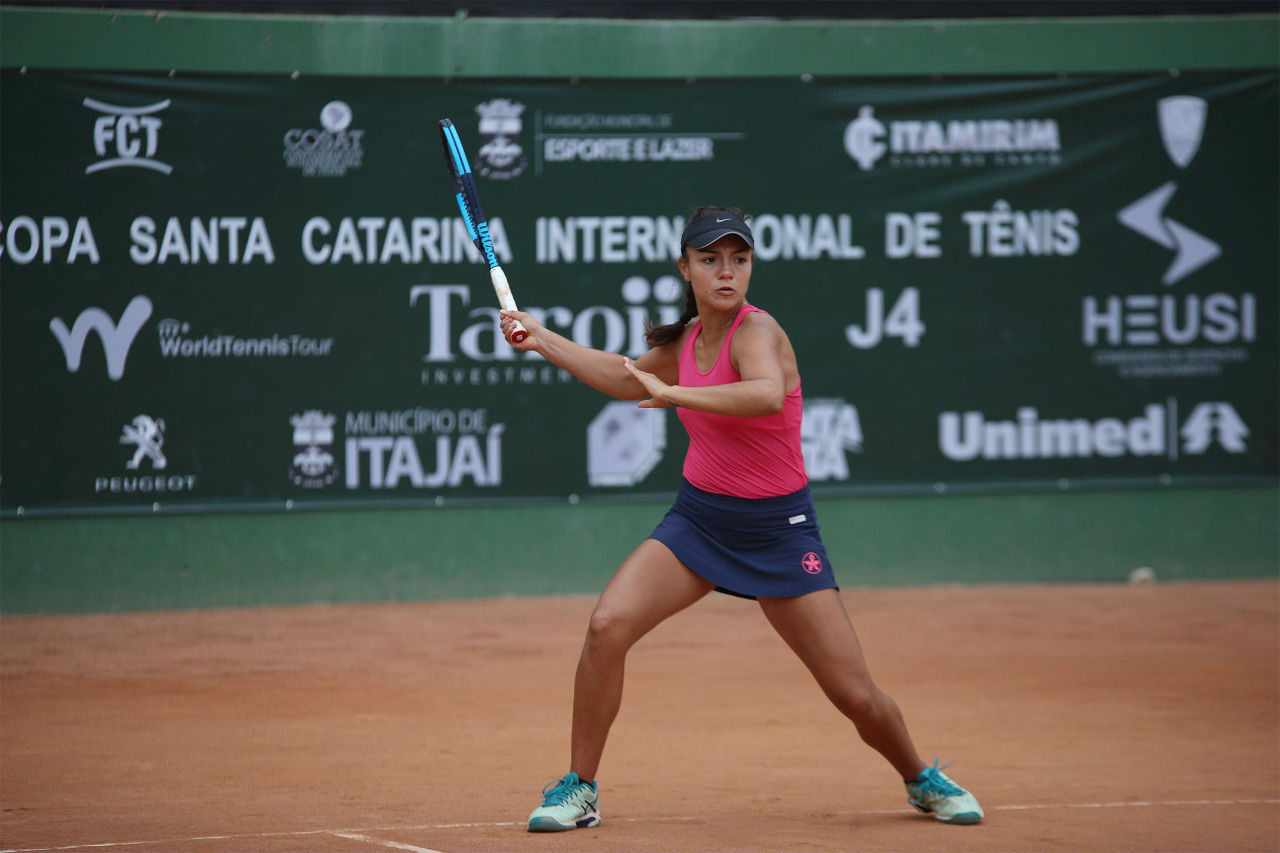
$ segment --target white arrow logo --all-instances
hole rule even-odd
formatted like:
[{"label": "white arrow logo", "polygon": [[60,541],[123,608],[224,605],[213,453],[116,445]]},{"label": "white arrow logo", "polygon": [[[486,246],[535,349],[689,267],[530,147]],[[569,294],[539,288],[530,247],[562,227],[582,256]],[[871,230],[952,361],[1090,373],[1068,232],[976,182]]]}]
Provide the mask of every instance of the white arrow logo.
[{"label": "white arrow logo", "polygon": [[1164,210],[1177,189],[1177,183],[1170,181],[1122,209],[1118,214],[1119,222],[1168,249],[1177,251],[1174,261],[1161,279],[1165,285],[1171,285],[1217,258],[1221,253],[1221,247],[1213,241],[1177,222],[1163,216]]}]

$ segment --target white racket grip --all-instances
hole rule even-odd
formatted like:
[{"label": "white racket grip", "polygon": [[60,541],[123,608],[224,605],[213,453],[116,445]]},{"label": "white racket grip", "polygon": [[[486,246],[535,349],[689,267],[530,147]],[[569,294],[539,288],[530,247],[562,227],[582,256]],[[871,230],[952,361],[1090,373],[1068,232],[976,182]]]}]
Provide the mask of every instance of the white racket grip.
[{"label": "white racket grip", "polygon": [[[503,310],[518,310],[505,274],[500,266],[495,266],[490,269],[492,283],[500,306]],[[514,321],[514,326],[510,335],[511,340],[516,343],[523,341],[528,335],[526,328],[518,321]]]}]

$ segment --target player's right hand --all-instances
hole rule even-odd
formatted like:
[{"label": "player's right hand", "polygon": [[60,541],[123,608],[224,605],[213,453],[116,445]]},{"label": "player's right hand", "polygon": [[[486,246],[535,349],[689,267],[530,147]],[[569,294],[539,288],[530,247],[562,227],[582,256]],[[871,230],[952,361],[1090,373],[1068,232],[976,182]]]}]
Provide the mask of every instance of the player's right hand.
[{"label": "player's right hand", "polygon": [[[544,327],[528,313],[516,310],[504,310],[500,311],[501,319],[500,324],[502,332],[508,343],[517,350],[527,351],[537,349],[540,342],[539,337],[544,331]],[[516,321],[520,322],[528,333],[526,338],[518,343],[512,341],[510,336]]]}]

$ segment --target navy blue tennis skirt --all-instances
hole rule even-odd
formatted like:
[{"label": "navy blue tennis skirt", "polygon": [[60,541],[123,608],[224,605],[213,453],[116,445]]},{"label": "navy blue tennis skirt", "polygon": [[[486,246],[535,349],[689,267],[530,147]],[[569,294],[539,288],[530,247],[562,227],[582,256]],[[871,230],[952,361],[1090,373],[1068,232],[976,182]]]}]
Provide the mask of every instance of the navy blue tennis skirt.
[{"label": "navy blue tennis skirt", "polygon": [[838,587],[820,535],[809,487],[783,496],[756,499],[727,496],[701,490],[685,481],[672,507],[650,536],[664,544],[692,571],[714,584],[720,591],[747,598],[770,597],[794,597],[818,590]]}]

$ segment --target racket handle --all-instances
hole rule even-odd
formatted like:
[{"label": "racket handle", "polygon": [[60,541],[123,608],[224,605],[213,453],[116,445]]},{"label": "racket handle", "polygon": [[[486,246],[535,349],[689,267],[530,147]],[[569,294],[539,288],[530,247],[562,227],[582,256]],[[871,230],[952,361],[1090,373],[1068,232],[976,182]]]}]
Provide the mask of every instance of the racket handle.
[{"label": "racket handle", "polygon": [[[490,269],[492,283],[500,306],[503,310],[518,310],[505,274],[500,266],[495,266]],[[529,334],[526,329],[517,319],[509,336],[512,342],[519,343],[525,340]]]}]

